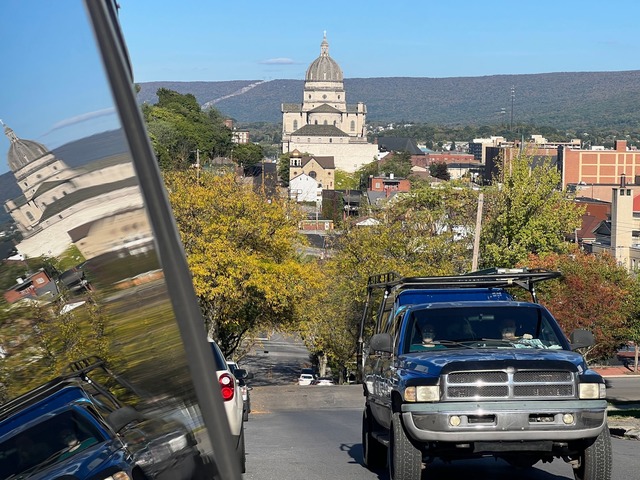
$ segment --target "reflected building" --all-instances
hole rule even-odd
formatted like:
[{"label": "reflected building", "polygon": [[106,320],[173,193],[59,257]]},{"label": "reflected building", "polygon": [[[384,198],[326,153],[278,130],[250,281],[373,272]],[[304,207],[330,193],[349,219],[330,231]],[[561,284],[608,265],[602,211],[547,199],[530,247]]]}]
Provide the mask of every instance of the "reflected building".
[{"label": "reflected building", "polygon": [[57,256],[63,253],[71,244],[75,244],[86,258],[91,258],[107,252],[133,247],[138,250],[152,243],[152,234],[143,206],[143,202],[134,169],[125,144],[119,153],[109,152],[97,160],[72,168],[47,147],[36,141],[19,138],[9,126],[4,125],[4,132],[11,142],[7,157],[9,166],[22,192],[21,196],[5,202],[5,209],[12,217],[23,236],[23,240],[17,246],[18,251],[26,257]]}]

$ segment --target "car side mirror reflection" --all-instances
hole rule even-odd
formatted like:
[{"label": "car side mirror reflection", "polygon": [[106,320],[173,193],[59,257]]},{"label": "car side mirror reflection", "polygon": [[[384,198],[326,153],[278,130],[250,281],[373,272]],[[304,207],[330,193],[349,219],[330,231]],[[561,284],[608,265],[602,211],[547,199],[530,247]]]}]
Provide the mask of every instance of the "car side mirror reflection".
[{"label": "car side mirror reflection", "polygon": [[373,335],[370,342],[370,346],[371,350],[381,352],[392,353],[393,349],[393,341],[391,335],[387,333],[382,333]]}]

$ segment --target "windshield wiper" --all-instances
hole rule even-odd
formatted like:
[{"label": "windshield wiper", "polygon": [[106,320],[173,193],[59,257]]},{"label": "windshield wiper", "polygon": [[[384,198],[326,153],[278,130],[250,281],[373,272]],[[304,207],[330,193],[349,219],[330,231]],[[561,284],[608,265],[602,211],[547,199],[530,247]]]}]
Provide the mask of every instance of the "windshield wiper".
[{"label": "windshield wiper", "polygon": [[474,348],[474,347],[462,342],[473,342],[477,340],[468,339],[464,339],[462,340],[457,341],[449,340],[437,340],[433,342],[433,346],[434,345],[455,346],[457,346],[467,348]]}]

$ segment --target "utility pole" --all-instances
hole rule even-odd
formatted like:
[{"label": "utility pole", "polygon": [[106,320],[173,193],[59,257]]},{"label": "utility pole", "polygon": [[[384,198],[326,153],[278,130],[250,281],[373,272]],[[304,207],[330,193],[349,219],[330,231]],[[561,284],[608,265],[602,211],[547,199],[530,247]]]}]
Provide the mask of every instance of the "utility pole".
[{"label": "utility pole", "polygon": [[513,131],[513,122],[514,106],[515,90],[515,86],[512,86],[511,89],[511,113],[510,126],[510,130]]},{"label": "utility pole", "polygon": [[483,201],[483,194],[481,191],[479,194],[478,201],[477,214],[475,231],[474,240],[473,255],[472,266],[472,271],[476,271],[478,267],[479,246],[480,242],[480,236],[482,219]]}]

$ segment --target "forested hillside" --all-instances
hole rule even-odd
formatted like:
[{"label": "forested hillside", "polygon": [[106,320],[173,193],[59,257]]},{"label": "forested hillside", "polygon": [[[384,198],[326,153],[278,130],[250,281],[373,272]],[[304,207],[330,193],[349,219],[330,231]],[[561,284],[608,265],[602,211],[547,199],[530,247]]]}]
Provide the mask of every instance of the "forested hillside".
[{"label": "forested hillside", "polygon": [[[420,78],[392,77],[344,79],[348,104],[363,102],[367,105],[369,122],[411,122],[450,125],[482,125],[510,123],[512,106],[511,89],[514,88],[513,119],[515,123],[526,123],[572,129],[581,128],[640,128],[640,71],[550,73],[542,74],[444,78]],[[201,105],[210,102],[224,114],[240,122],[281,122],[281,103],[300,103],[302,99],[303,80],[275,80],[262,82],[255,80],[220,82],[152,82],[140,84],[139,102],[157,102],[155,94],[161,86],[182,93],[193,93]]]}]

